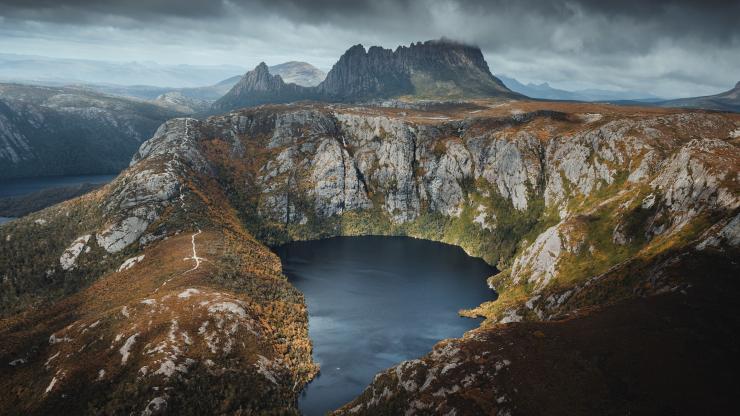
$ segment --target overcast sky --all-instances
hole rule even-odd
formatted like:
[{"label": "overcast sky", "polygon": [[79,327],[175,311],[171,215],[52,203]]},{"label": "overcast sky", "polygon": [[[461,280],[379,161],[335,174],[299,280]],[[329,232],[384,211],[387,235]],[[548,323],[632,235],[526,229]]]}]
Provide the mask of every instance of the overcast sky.
[{"label": "overcast sky", "polygon": [[445,37],[480,45],[493,73],[507,75],[525,82],[549,82],[553,86],[570,89],[587,88],[625,89],[649,92],[664,97],[704,95],[727,90],[740,80],[740,1],[588,0],[535,1],[471,0],[368,0],[325,0],[319,1],[273,0],[0,0],[0,52],[71,58],[124,61],[152,61],[164,64],[228,64],[251,68],[262,60],[272,65],[289,60],[303,60],[328,70],[345,49],[354,44],[379,45],[390,48],[416,41]]}]

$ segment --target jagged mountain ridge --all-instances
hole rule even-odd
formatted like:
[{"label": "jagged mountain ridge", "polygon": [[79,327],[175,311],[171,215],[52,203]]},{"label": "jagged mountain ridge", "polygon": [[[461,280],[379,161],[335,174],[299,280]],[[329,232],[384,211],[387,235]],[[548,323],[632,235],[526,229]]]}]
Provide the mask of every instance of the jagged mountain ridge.
[{"label": "jagged mountain ridge", "polygon": [[[0,400],[11,412],[41,414],[53,409],[79,413],[168,411],[188,413],[244,410],[295,413],[295,396],[316,370],[310,360],[305,305],[279,271],[279,261],[263,246],[296,239],[365,234],[404,234],[456,244],[503,269],[490,280],[501,298],[474,311],[488,318],[481,329],[459,340],[444,341],[426,358],[405,363],[379,376],[365,394],[342,411],[363,414],[415,412],[474,414],[489,412],[527,413],[531,403],[546,403],[537,374],[524,371],[520,359],[569,370],[547,372],[547,383],[571,391],[578,386],[609,386],[620,380],[634,380],[646,352],[640,316],[659,316],[658,303],[688,311],[700,321],[649,319],[657,334],[670,332],[676,341],[659,347],[681,363],[670,381],[681,388],[638,395],[641,386],[597,391],[617,411],[668,402],[682,409],[722,409],[727,396],[723,385],[733,365],[692,358],[705,352],[675,350],[707,324],[728,329],[737,315],[734,299],[737,293],[735,257],[740,240],[737,138],[740,134],[740,116],[686,111],[552,103],[490,102],[425,110],[306,105],[265,106],[209,118],[168,120],[138,151],[125,173],[103,189],[0,227],[0,273],[6,276],[0,297],[6,318],[0,322],[0,361],[7,364],[0,391]],[[593,352],[605,344],[580,316],[614,317],[608,304],[630,312],[614,322],[624,347]],[[603,406],[582,400],[559,402],[560,414],[599,413]],[[690,389],[694,365],[703,365],[718,378],[705,381],[709,389]],[[716,357],[732,357],[728,334],[720,333]],[[612,359],[603,371],[582,372],[608,353]]]},{"label": "jagged mountain ridge", "polygon": [[421,98],[448,98],[497,97],[514,98],[522,96],[511,91],[498,79],[492,75],[479,48],[444,40],[415,43],[409,46],[399,46],[395,51],[374,46],[367,50],[361,45],[352,46],[344,53],[319,85],[314,88],[302,88],[296,85],[287,84],[281,79],[270,77],[265,65],[261,64],[254,70],[247,73],[233,89],[214,104],[214,110],[220,111],[266,103],[282,103],[304,100],[312,100],[334,102],[352,102],[412,95]]}]

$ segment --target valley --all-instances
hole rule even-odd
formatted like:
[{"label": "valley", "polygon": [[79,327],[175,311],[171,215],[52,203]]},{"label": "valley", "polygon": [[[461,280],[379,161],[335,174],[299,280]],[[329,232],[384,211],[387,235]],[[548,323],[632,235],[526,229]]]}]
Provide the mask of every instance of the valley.
[{"label": "valley", "polygon": [[[719,410],[735,354],[729,331],[737,316],[731,299],[736,293],[739,206],[737,134],[740,115],[682,110],[488,98],[455,102],[392,102],[387,106],[304,103],[241,109],[202,120],[183,118],[166,121],[136,152],[130,166],[112,182],[91,193],[18,219],[0,228],[0,270],[3,275],[0,361],[7,364],[0,400],[13,413],[42,414],[53,408],[75,413],[168,411],[193,415],[217,405],[221,412],[298,413],[296,398],[317,372],[304,296],[285,276],[278,257],[266,247],[294,241],[339,236],[378,235],[410,236],[457,245],[501,270],[486,282],[499,294],[498,300],[470,306],[463,314],[485,318],[481,325],[460,338],[439,342],[427,356],[406,361],[374,378],[367,390],[337,412],[351,414],[448,413],[586,414],[603,412],[598,403],[608,403],[616,411],[652,412],[651,403],[675,402],[677,407],[708,400]],[[549,405],[551,389],[534,386],[561,386],[563,398],[588,385],[594,394]],[[644,374],[670,374],[681,396]],[[700,359],[703,338],[714,339],[715,353]],[[692,319],[676,319],[686,310]],[[636,394],[644,387],[652,396]]]}]

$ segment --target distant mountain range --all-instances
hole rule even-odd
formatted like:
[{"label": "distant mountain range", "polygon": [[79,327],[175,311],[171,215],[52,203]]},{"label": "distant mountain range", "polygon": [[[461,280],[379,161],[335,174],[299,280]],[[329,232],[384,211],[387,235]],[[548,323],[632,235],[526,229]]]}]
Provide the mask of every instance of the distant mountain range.
[{"label": "distant mountain range", "polygon": [[620,91],[597,89],[587,89],[571,91],[553,88],[546,82],[538,84],[532,83],[524,84],[514,78],[503,75],[497,75],[507,87],[514,91],[532,98],[555,100],[588,101],[606,101],[629,100],[636,100],[649,102],[654,101],[660,101],[661,98],[649,93],[632,91]]},{"label": "distant mountain range", "polygon": [[236,74],[243,73],[244,68],[236,65],[165,65],[152,62],[115,62],[75,59],[66,59],[27,55],[5,54],[0,53],[0,82],[30,82],[52,86],[59,86],[73,84],[140,85],[154,85],[170,88],[195,87],[210,85]]},{"label": "distant mountain range", "polygon": [[[162,100],[176,102],[185,106],[185,112],[189,108],[195,110],[189,112],[198,112],[208,107],[213,102],[224,96],[243,77],[240,75],[234,75],[215,84],[206,86],[182,88],[172,88],[149,85],[123,85],[101,84],[79,84],[74,86],[80,88],[85,88],[104,93],[148,100]],[[312,65],[306,62],[291,61],[269,67],[270,73],[282,76],[283,81],[307,87],[317,86],[326,77],[326,73]]]},{"label": "distant mountain range", "polygon": [[213,110],[218,111],[269,103],[284,103],[301,100],[312,100],[336,102],[355,102],[406,96],[413,96],[417,98],[451,99],[485,97],[524,98],[506,87],[499,79],[492,75],[479,48],[442,39],[398,47],[395,51],[374,46],[366,50],[362,45],[356,45],[348,49],[340,58],[321,83],[314,87],[306,87],[288,82],[278,74],[272,74],[269,68],[263,63],[247,73],[226,95],[214,103]]},{"label": "distant mountain range", "polygon": [[122,97],[115,97],[88,90],[12,84],[0,84],[0,178],[42,176],[116,173],[126,167],[132,155],[143,141],[147,140],[165,120],[185,115],[173,106]]},{"label": "distant mountain range", "polygon": [[538,84],[530,83],[524,84],[516,79],[502,75],[498,75],[505,85],[514,91],[532,98],[552,100],[561,100],[595,102],[605,102],[622,105],[654,106],[699,109],[734,112],[740,112],[740,81],[731,89],[722,93],[707,96],[683,98],[666,100],[648,93],[632,91],[619,91],[595,89],[588,89],[571,91],[553,88],[546,82]]},{"label": "distant mountain range", "polygon": [[692,108],[734,112],[740,112],[740,81],[733,88],[725,92],[719,94],[707,96],[669,100],[658,103],[659,106],[664,107]]}]

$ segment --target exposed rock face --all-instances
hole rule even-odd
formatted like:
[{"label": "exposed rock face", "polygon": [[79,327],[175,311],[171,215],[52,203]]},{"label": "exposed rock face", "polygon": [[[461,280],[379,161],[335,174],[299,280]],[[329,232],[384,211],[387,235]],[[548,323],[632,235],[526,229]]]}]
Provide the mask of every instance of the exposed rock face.
[{"label": "exposed rock face", "polygon": [[681,227],[704,210],[734,210],[740,206],[740,196],[733,190],[737,185],[738,177],[723,165],[737,163],[737,151],[736,147],[723,141],[710,139],[700,140],[694,139],[681,148],[679,152],[664,163],[659,174],[651,183],[652,187],[659,191],[663,197],[663,203],[670,212],[670,220],[673,225]]},{"label": "exposed rock face", "polygon": [[60,258],[59,262],[63,270],[69,270],[75,267],[75,263],[80,254],[86,249],[86,245],[89,240],[91,236],[90,235],[86,235],[78,238],[67,248]]},{"label": "exposed rock face", "polygon": [[522,283],[521,275],[528,275],[527,283],[535,284],[537,288],[542,288],[546,286],[557,273],[556,267],[563,248],[559,230],[557,226],[552,226],[538,236],[534,243],[525,250],[515,261],[512,267],[512,273],[515,285]]},{"label": "exposed rock face", "polygon": [[372,47],[367,50],[361,45],[355,45],[348,49],[341,57],[318,88],[321,93],[338,101],[364,100],[373,98],[403,95],[413,91],[413,84],[394,56],[393,51],[377,47]]},{"label": "exposed rock face", "polygon": [[315,203],[318,215],[326,217],[342,213],[346,210],[354,210],[370,208],[372,204],[367,196],[364,184],[359,178],[357,169],[354,164],[352,159],[346,149],[342,148],[335,138],[326,138],[319,143],[315,156],[311,164],[313,167],[312,178],[315,183]]},{"label": "exposed rock face", "polygon": [[516,209],[523,210],[527,208],[530,191],[537,192],[543,173],[542,169],[541,154],[544,150],[540,142],[533,135],[526,133],[520,133],[513,137],[495,135],[491,136],[473,137],[467,140],[468,147],[471,151],[476,162],[475,178],[483,178],[495,185],[500,195],[511,200]]},{"label": "exposed rock face", "polygon": [[468,96],[518,96],[505,87],[502,82],[492,75],[479,48],[443,40],[414,43],[408,47],[402,46],[393,51],[377,47],[371,47],[366,52],[362,45],[355,45],[346,52],[328,74],[324,82],[319,86],[319,90],[334,100],[351,101],[406,95],[414,95],[434,97],[447,96],[455,97]]},{"label": "exposed rock face", "polygon": [[511,91],[498,79],[492,75],[479,48],[444,40],[419,42],[406,47],[402,45],[394,51],[375,46],[371,47],[366,51],[362,45],[354,45],[346,51],[322,81],[314,87],[307,88],[299,85],[284,82],[280,75],[271,75],[267,66],[263,63],[245,75],[225,96],[214,103],[213,109],[219,111],[270,103],[284,103],[302,100],[315,100],[333,102],[354,102],[410,95],[429,98],[496,97],[519,98],[523,97]]},{"label": "exposed rock face", "polygon": [[108,96],[90,91],[70,88],[55,88],[8,84],[0,84],[0,178],[38,176],[91,174],[105,174],[122,170],[127,164],[136,148],[149,137],[164,120],[181,115],[180,109],[161,106],[137,100]]},{"label": "exposed rock face", "polygon": [[448,141],[444,144],[446,152],[440,156],[438,160],[430,160],[424,180],[426,186],[421,190],[426,190],[432,209],[449,216],[458,216],[461,211],[461,205],[464,201],[464,194],[460,184],[467,178],[472,177],[473,162],[470,154],[463,144],[457,141]]}]

